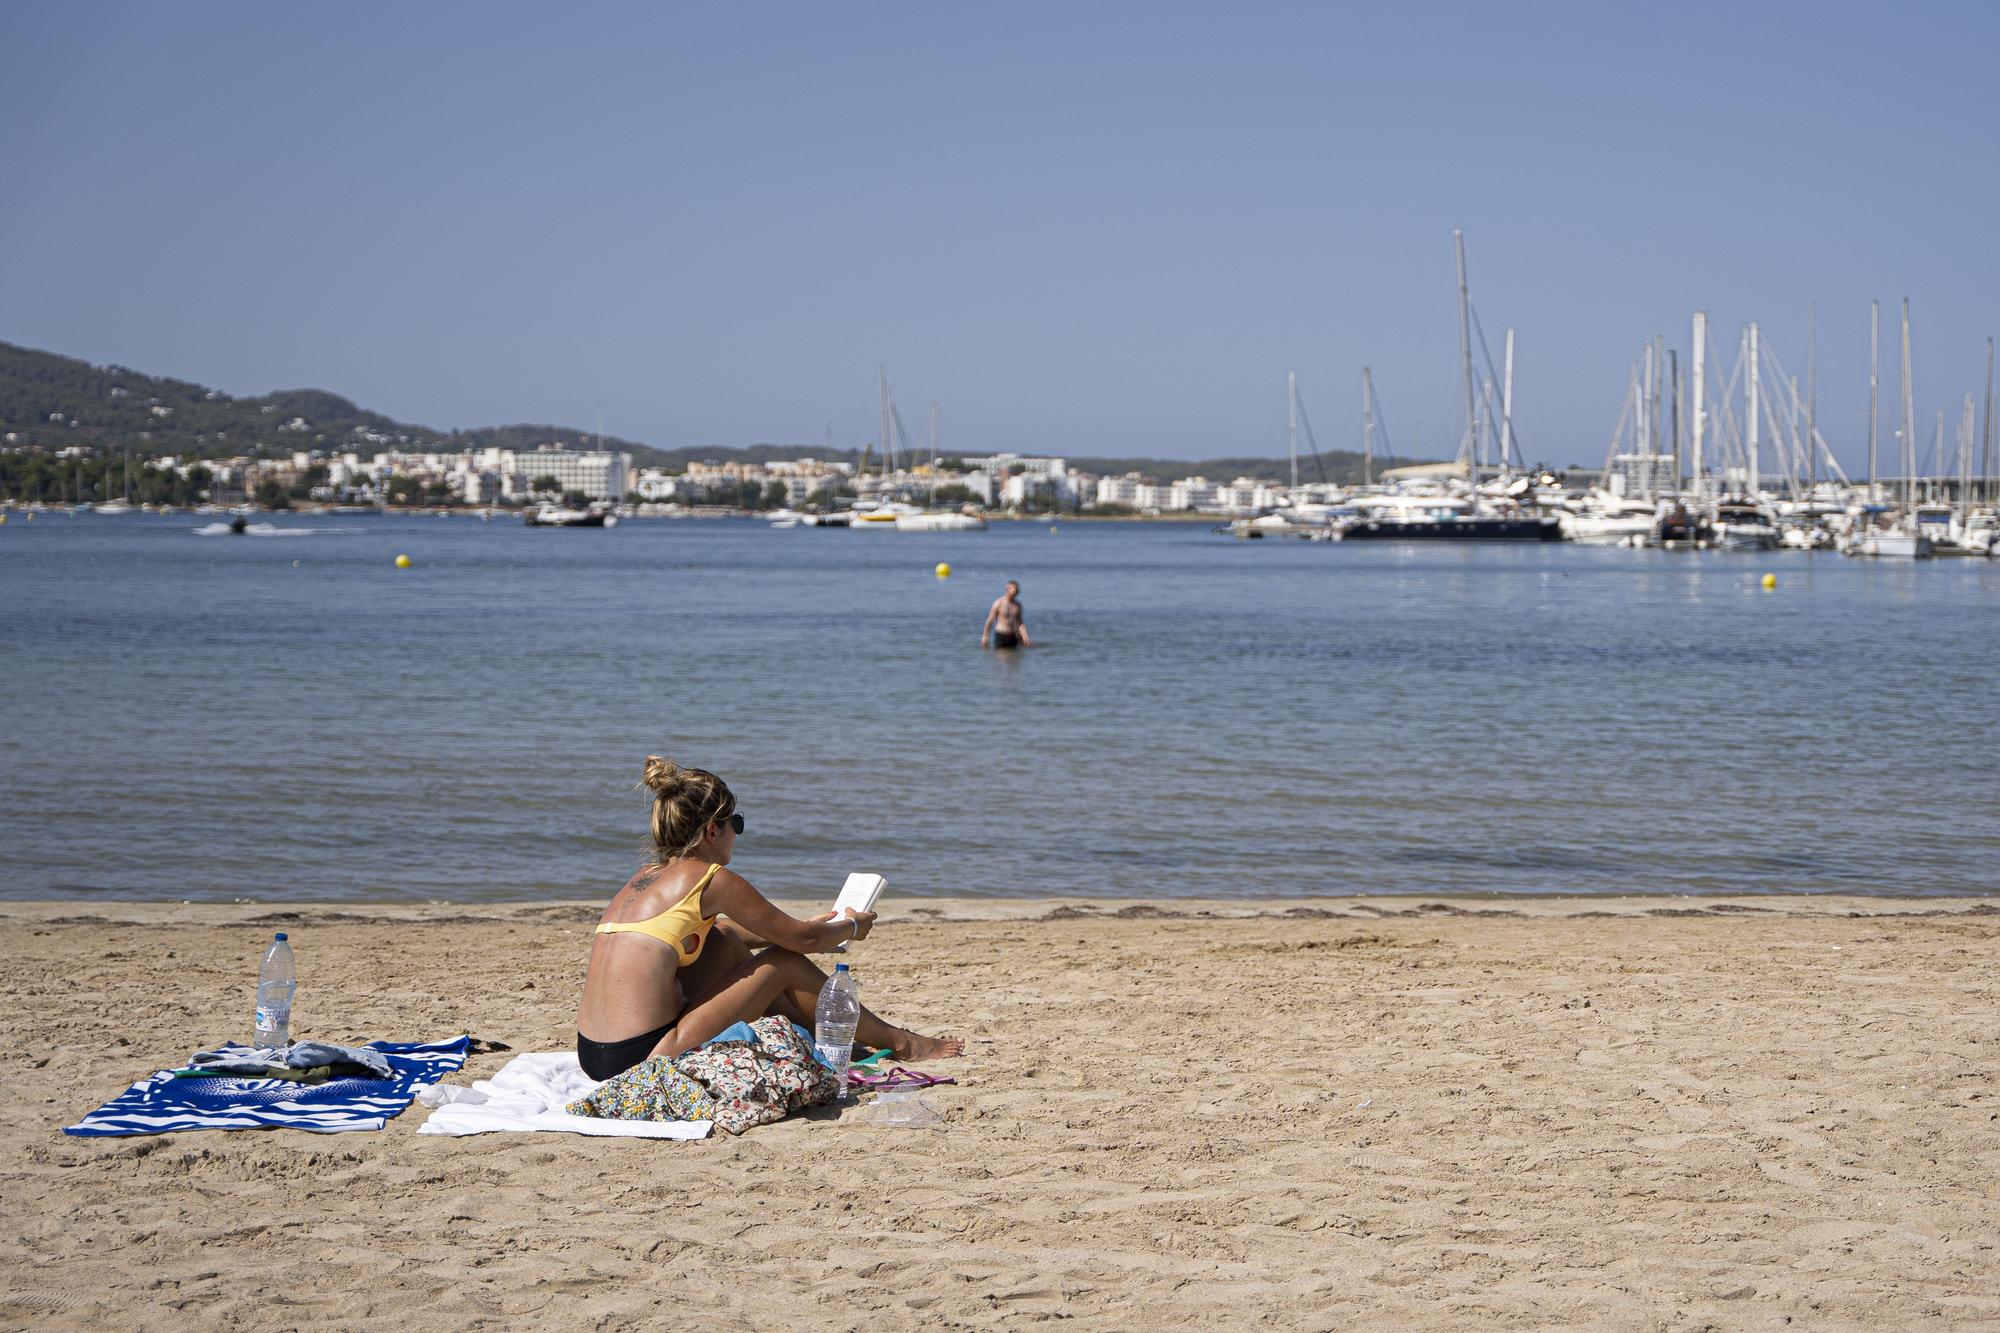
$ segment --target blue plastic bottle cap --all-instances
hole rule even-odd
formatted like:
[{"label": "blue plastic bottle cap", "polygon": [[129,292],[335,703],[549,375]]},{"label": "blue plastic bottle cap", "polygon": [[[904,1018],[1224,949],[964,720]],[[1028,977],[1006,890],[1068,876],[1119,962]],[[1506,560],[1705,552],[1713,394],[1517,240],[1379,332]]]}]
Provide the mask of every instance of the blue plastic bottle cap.
[{"label": "blue plastic bottle cap", "polygon": [[836,965],[836,972],[845,972],[849,971],[849,965],[845,963],[840,963]]},{"label": "blue plastic bottle cap", "polygon": [[274,937],[275,940],[280,941],[284,941],[288,939],[286,932],[277,932]]}]

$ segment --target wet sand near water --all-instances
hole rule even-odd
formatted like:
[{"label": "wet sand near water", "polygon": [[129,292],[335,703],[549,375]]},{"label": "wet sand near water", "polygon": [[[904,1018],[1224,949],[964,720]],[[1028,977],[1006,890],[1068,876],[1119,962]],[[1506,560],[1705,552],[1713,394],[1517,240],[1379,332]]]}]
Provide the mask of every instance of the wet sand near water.
[{"label": "wet sand near water", "polygon": [[[1993,969],[2000,905],[1986,899],[1682,898],[1416,900],[1379,897],[1164,910],[1143,903],[938,899],[901,905],[852,956],[867,1001],[891,1016],[971,1037],[968,1057],[931,1066],[961,1081],[923,1094],[945,1117],[935,1130],[891,1130],[824,1114],[692,1144],[549,1136],[419,1137],[420,1105],[377,1134],[215,1133],[72,1140],[58,1130],[143,1075],[246,1028],[258,950],[273,929],[289,929],[299,952],[298,1036],[427,1040],[465,1032],[524,1051],[567,1048],[594,905],[148,905],[94,902],[0,904],[7,1078],[0,1091],[0,1324],[45,1327],[640,1327],[699,1320],[712,1328],[999,1327],[1062,1316],[1086,1326],[1792,1328],[2000,1326],[2000,985]],[[491,1075],[509,1055],[481,1054],[453,1082]]]}]

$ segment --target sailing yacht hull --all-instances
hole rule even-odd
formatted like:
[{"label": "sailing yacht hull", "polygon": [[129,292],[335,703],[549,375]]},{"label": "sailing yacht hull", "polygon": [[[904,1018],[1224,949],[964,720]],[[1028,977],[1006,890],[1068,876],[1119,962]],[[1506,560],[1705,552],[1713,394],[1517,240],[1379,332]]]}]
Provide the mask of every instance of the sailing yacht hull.
[{"label": "sailing yacht hull", "polygon": [[1430,520],[1365,519],[1356,521],[1339,530],[1339,540],[1419,542],[1460,541],[1519,541],[1556,542],[1564,539],[1556,520],[1485,517],[1454,518]]}]

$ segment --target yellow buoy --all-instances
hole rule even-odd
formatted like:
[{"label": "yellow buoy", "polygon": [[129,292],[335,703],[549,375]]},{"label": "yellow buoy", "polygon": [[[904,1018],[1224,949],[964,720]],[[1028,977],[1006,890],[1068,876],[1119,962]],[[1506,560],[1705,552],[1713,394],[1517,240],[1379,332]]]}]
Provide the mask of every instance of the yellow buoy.
[{"label": "yellow buoy", "polygon": [[1772,590],[1776,588],[1778,581],[1776,575],[1771,573],[1767,573],[1762,576],[1761,583],[1762,587],[1767,590]]},{"label": "yellow buoy", "polygon": [[406,569],[411,567],[412,563],[411,557],[406,554],[398,554],[395,558],[394,565],[400,569]]},{"label": "yellow buoy", "polygon": [[945,562],[938,562],[934,568],[934,572],[937,578],[942,579],[950,578],[952,572],[952,568],[950,564]]}]

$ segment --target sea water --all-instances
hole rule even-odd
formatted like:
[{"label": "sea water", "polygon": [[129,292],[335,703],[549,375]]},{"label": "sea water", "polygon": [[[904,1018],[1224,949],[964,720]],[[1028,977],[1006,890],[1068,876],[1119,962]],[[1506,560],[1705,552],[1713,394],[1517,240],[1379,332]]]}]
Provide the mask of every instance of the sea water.
[{"label": "sea water", "polygon": [[[611,530],[545,530],[463,517],[274,515],[285,542],[204,535],[206,516],[48,516],[0,531],[0,896],[291,900],[603,898],[634,870],[645,847],[642,759],[656,752],[724,774],[748,820],[734,866],[775,896],[830,899],[849,870],[885,873],[903,898],[942,894],[1136,896],[1157,899],[1407,892],[1980,892],[2000,889],[2000,787],[1993,782],[2000,561],[1875,562],[1801,553],[1738,554],[1501,545],[1446,547],[1234,541],[1187,523],[997,523],[987,532],[928,535],[772,528],[753,520],[628,521]],[[1007,578],[1020,580],[1033,651],[981,652],[980,622]]]}]

